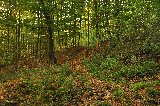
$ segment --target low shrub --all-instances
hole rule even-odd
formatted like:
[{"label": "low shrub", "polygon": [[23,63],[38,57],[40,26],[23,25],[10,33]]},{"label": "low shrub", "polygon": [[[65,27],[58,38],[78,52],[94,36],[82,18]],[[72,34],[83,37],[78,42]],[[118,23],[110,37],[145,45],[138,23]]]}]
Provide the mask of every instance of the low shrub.
[{"label": "low shrub", "polygon": [[[136,78],[142,78],[146,76],[147,76],[151,77],[155,75],[159,72],[159,67],[160,69],[159,64],[152,60],[149,60],[141,61],[134,56],[130,56],[132,57],[130,61],[131,63],[127,65],[123,63],[123,61],[117,57],[115,56],[109,56],[105,58],[103,58],[100,56],[96,54],[91,61],[90,61],[85,58],[83,62],[83,63],[86,67],[90,73],[91,73],[95,76],[101,79],[102,80],[109,81],[113,81],[120,82],[124,81],[124,82],[131,79]],[[95,58],[96,56],[96,60]]]},{"label": "low shrub", "polygon": [[113,95],[113,97],[120,101],[123,97],[122,97],[124,94],[124,90],[121,88],[114,90]]}]

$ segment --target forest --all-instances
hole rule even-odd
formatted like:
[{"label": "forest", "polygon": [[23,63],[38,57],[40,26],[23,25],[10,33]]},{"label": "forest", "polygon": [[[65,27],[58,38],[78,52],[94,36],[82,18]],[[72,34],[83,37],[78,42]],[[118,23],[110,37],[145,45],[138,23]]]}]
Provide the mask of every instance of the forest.
[{"label": "forest", "polygon": [[0,106],[156,106],[160,105],[160,0],[1,0],[0,3]]}]

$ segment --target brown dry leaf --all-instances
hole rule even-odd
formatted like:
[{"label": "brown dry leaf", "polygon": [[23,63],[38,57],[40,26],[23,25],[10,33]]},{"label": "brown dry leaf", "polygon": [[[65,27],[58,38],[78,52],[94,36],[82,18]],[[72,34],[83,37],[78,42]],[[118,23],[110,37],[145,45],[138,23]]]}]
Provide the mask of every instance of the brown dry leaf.
[{"label": "brown dry leaf", "polygon": [[0,101],[4,99],[4,98],[1,94],[0,99]]},{"label": "brown dry leaf", "polygon": [[2,84],[0,84],[0,101],[4,99],[4,92]]},{"label": "brown dry leaf", "polygon": [[106,95],[102,98],[106,100],[109,99],[111,97],[111,93],[109,92],[108,91],[107,95]]}]

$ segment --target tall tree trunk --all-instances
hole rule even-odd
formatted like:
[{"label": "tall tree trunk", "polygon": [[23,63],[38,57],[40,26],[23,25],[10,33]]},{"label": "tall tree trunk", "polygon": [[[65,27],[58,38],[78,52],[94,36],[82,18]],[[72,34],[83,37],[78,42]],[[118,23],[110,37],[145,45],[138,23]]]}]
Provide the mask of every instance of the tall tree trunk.
[{"label": "tall tree trunk", "polygon": [[[90,10],[88,5],[88,47],[90,46],[90,23],[89,22],[90,21]],[[89,5],[89,4],[88,4]]]},{"label": "tall tree trunk", "polygon": [[[80,41],[82,33],[80,32],[79,31],[78,42],[78,46],[80,46]],[[79,20],[80,26],[79,25],[81,31],[82,27],[81,29],[82,25],[82,16],[80,16],[80,22]]]},{"label": "tall tree trunk", "polygon": [[52,49],[54,49],[54,45],[52,35],[52,29],[51,25],[48,25],[48,32],[49,40],[48,38],[49,44],[49,56],[51,63],[52,63],[56,64],[57,62],[54,50]]},{"label": "tall tree trunk", "polygon": [[38,55],[39,47],[40,33],[40,13],[38,9],[37,14],[38,18],[37,16],[38,20],[38,30],[37,28],[38,32],[38,36],[36,44],[36,49],[35,47],[36,51],[35,49],[35,55],[37,59]]},{"label": "tall tree trunk", "polygon": [[61,48],[60,37],[59,24],[59,14],[57,12],[57,29],[58,37],[57,42],[59,46],[59,47],[61,51],[62,46]]},{"label": "tall tree trunk", "polygon": [[116,19],[118,19],[115,26],[116,33],[117,41],[115,42],[120,42],[121,31],[121,27],[120,20],[118,18],[119,13],[120,15],[120,11],[122,11],[122,6],[121,5],[122,1],[121,0],[119,1],[115,1],[115,8],[114,15]]},{"label": "tall tree trunk", "polygon": [[[47,28],[48,37],[46,38],[48,38],[49,46],[49,52],[48,53],[50,61],[52,64],[56,64],[57,62],[56,56],[55,55],[54,46],[54,42],[52,36],[52,25],[51,27],[52,23],[51,25],[52,19],[51,21],[51,16],[50,12],[44,10],[43,13],[44,14],[47,26],[48,30]],[[44,1],[43,0],[39,0],[43,8],[45,9]]]},{"label": "tall tree trunk", "polygon": [[8,43],[7,41],[8,45],[7,44],[8,47],[6,48],[7,50],[6,54],[7,53],[8,54],[10,47],[9,48],[10,44],[9,45],[10,41],[10,28],[8,24],[8,32],[7,30],[8,34],[7,32],[8,39]]},{"label": "tall tree trunk", "polygon": [[99,36],[98,23],[98,19],[99,21],[98,16],[98,5],[97,0],[94,0],[95,12],[96,21],[95,19],[96,23],[96,27],[95,25],[96,29],[96,37],[99,38],[101,36]]},{"label": "tall tree trunk", "polygon": [[74,41],[73,42],[73,46],[76,46],[76,17],[74,13],[74,26],[73,35]]},{"label": "tall tree trunk", "polygon": [[19,11],[18,15],[19,13],[18,20],[17,33],[17,42],[16,55],[16,63],[20,57],[20,26],[21,22],[20,17],[21,19],[20,15],[21,13],[19,9]]}]

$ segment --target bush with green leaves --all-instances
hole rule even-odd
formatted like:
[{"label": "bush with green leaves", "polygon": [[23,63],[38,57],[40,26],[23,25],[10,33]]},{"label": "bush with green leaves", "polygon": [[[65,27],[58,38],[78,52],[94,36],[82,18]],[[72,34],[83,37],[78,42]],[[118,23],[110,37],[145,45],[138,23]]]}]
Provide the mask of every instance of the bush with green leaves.
[{"label": "bush with green leaves", "polygon": [[156,62],[152,61],[144,61],[143,63],[139,62],[126,66],[124,65],[117,73],[119,76],[127,78],[141,77],[154,75],[155,74],[158,72],[158,64]]},{"label": "bush with green leaves", "polygon": [[124,90],[121,88],[114,90],[113,95],[113,97],[117,99],[118,100],[120,100],[124,97],[122,97],[124,94]]},{"label": "bush with green leaves", "polygon": [[3,66],[8,65],[13,63],[13,56],[9,54],[5,54],[4,56],[0,56],[0,67]]},{"label": "bush with green leaves", "polygon": [[0,72],[0,82],[4,82],[8,80],[13,80],[17,78],[18,78],[19,72],[17,72],[14,70],[7,72]]},{"label": "bush with green leaves", "polygon": [[145,105],[150,105],[155,106],[155,105],[157,106],[159,104],[158,100],[159,102],[159,97],[160,93],[157,88],[157,86],[158,88],[160,84],[159,80],[154,80],[156,81],[149,81],[137,82],[130,85],[130,88],[132,92],[132,96],[134,96],[134,98],[139,99],[141,99],[141,103],[143,103]]},{"label": "bush with green leaves", "polygon": [[155,34],[153,35],[151,36],[153,37],[149,37],[143,42],[143,46],[140,48],[142,52],[146,54],[147,55],[149,56],[147,57],[157,58],[158,56],[159,53],[160,55],[160,45],[159,41],[160,43],[159,34]]},{"label": "bush with green leaves", "polygon": [[160,96],[160,91],[157,89],[153,87],[149,87],[151,88],[148,88],[146,92],[148,93],[148,96],[152,97],[150,98],[155,98]]},{"label": "bush with green leaves", "polygon": [[145,82],[138,82],[131,85],[130,88],[133,92],[138,90],[143,89],[147,87],[152,87],[153,85],[153,83],[144,81]]},{"label": "bush with green leaves", "polygon": [[111,55],[104,58],[101,55],[97,54],[90,60],[84,59],[83,63],[86,67],[90,73],[91,73],[95,76],[101,79],[101,80],[108,81],[124,82],[131,79],[136,78],[142,78],[146,76],[152,77],[152,76],[156,75],[159,71],[159,67],[158,63],[153,60],[150,59],[142,61],[139,59],[134,55],[132,55],[129,61],[132,63],[126,65],[120,58],[121,57],[115,56],[111,56]]},{"label": "bush with green leaves", "polygon": [[110,106],[112,105],[108,102],[100,101],[100,100],[96,102],[98,102],[98,106]]},{"label": "bush with green leaves", "polygon": [[100,55],[99,54],[95,54],[91,61],[90,61],[85,58],[83,62],[83,63],[90,73],[91,73],[99,78],[103,80],[109,81],[110,80],[110,76],[108,75],[111,75],[113,70],[118,70],[121,66],[121,64],[119,64],[119,60],[115,57],[110,57],[104,58]]}]

